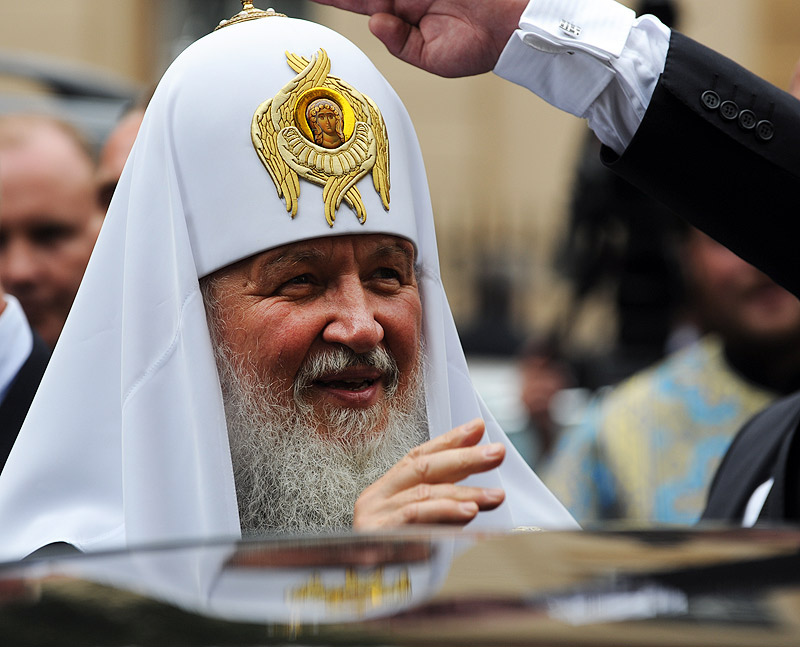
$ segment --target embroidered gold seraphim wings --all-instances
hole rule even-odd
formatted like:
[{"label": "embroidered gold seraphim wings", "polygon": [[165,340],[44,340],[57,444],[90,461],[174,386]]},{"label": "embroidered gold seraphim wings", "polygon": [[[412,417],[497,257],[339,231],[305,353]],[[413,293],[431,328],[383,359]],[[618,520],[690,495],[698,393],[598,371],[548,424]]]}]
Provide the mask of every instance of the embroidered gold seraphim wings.
[{"label": "embroidered gold seraphim wings", "polygon": [[374,188],[380,196],[385,209],[389,210],[389,160],[387,131],[381,114],[375,102],[339,78],[330,76],[331,61],[323,48],[310,59],[286,52],[288,65],[298,74],[273,97],[260,105],[254,115],[251,130],[254,146],[275,184],[279,196],[285,200],[286,210],[294,217],[297,212],[301,178],[322,186],[326,220],[332,227],[342,199],[353,209],[362,224],[366,221],[366,210],[356,183],[372,170]]}]

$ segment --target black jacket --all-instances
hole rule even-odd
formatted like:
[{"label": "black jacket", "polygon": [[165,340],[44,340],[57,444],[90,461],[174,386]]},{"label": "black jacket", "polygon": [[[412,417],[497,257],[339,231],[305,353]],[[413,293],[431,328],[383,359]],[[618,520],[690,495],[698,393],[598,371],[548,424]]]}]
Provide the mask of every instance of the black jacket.
[{"label": "black jacket", "polygon": [[2,471],[40,382],[50,357],[50,350],[38,336],[34,333],[34,344],[30,355],[11,384],[2,403],[0,403],[0,471]]}]

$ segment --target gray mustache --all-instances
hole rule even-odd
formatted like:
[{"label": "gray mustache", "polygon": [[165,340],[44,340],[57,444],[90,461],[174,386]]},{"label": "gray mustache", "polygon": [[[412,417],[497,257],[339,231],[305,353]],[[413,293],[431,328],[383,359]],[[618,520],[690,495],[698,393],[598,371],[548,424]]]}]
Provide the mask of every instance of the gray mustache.
[{"label": "gray mustache", "polygon": [[308,358],[301,367],[295,379],[294,390],[297,396],[307,389],[316,381],[329,374],[355,367],[366,367],[375,368],[383,374],[388,394],[393,393],[399,381],[399,370],[396,362],[392,355],[384,348],[378,347],[366,353],[357,353],[344,346],[340,346],[325,351]]}]

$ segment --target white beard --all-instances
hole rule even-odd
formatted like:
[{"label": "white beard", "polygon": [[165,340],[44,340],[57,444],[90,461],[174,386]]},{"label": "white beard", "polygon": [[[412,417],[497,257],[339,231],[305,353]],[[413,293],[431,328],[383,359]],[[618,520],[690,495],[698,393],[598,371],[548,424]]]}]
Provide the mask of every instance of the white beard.
[{"label": "white beard", "polygon": [[[416,369],[403,393],[398,394],[397,367],[390,355],[382,348],[361,357],[343,346],[305,363],[295,381],[293,397],[283,397],[257,377],[253,368],[232,361],[223,344],[215,344],[226,414],[242,533],[305,533],[339,531],[352,527],[354,504],[360,493],[414,448],[428,439],[421,351]],[[327,408],[319,413],[305,399],[304,392],[313,379],[334,367],[343,367],[352,362],[379,366],[388,377],[383,400],[369,409]],[[328,431],[324,435],[319,432],[320,427]]]}]

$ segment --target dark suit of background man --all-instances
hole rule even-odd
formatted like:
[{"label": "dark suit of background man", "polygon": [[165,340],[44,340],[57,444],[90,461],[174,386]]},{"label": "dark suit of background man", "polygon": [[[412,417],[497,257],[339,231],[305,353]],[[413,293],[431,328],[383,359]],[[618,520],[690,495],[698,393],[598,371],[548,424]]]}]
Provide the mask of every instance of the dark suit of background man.
[{"label": "dark suit of background man", "polygon": [[4,466],[43,374],[51,353],[42,340],[32,332],[18,301],[6,294],[0,284],[0,472]]}]

